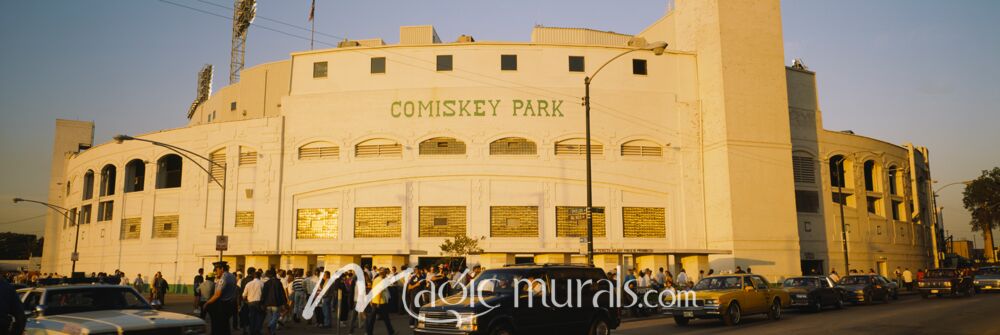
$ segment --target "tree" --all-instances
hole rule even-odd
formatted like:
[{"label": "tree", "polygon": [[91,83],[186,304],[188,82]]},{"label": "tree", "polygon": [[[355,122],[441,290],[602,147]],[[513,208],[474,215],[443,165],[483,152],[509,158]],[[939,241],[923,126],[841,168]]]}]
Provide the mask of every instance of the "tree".
[{"label": "tree", "polygon": [[984,249],[988,262],[996,262],[994,248],[993,230],[1000,226],[1000,167],[996,167],[991,170],[984,170],[981,176],[970,183],[966,188],[963,194],[963,205],[971,214],[972,219],[970,223],[973,231],[983,231],[985,245]]},{"label": "tree", "polygon": [[448,256],[448,264],[450,265],[456,258],[461,258],[461,266],[465,266],[465,257],[469,255],[482,253],[483,251],[478,245],[479,241],[485,240],[485,237],[475,238],[471,238],[465,235],[460,234],[455,236],[454,239],[446,239],[440,246],[441,251]]}]

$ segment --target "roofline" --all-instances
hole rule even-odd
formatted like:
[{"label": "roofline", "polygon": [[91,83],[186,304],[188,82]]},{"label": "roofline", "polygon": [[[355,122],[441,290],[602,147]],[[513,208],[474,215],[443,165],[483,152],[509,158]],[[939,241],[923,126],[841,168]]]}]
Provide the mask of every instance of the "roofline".
[{"label": "roofline", "polygon": [[[371,50],[397,48],[445,47],[448,46],[520,46],[543,47],[564,47],[587,48],[609,49],[626,51],[636,48],[625,46],[597,45],[591,44],[544,43],[528,42],[485,41],[475,41],[477,42],[451,43],[411,44],[396,44],[372,46],[362,46],[339,48],[333,48],[299,51],[290,53],[291,57],[334,52],[345,52],[361,50]],[[690,55],[696,55],[696,52],[684,51],[671,49],[667,49],[663,52],[667,54]]]}]

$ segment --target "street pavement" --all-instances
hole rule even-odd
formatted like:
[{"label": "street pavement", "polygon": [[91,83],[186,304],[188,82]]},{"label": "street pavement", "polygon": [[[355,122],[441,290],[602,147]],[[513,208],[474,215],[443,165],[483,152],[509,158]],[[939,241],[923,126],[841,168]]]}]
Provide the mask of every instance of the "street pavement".
[{"label": "street pavement", "polygon": [[[685,327],[677,327],[672,318],[665,316],[629,320],[612,333],[625,335],[742,333],[763,334],[890,334],[962,334],[977,335],[1000,334],[1000,293],[989,294],[980,294],[970,298],[935,298],[924,300],[915,295],[905,295],[896,301],[868,306],[848,306],[841,310],[827,309],[819,313],[786,310],[781,320],[775,321],[768,320],[763,316],[746,316],[740,326],[726,327],[718,320],[695,320]],[[336,329],[319,329],[304,322],[299,324],[291,323],[287,329],[279,330],[278,334],[338,334]],[[188,314],[192,312],[190,295],[168,295],[166,310]],[[406,316],[394,314],[391,318],[398,334],[411,334]],[[387,334],[383,324],[377,322],[375,334]],[[355,330],[354,334],[365,334],[362,328]],[[340,334],[348,334],[345,328]]]}]

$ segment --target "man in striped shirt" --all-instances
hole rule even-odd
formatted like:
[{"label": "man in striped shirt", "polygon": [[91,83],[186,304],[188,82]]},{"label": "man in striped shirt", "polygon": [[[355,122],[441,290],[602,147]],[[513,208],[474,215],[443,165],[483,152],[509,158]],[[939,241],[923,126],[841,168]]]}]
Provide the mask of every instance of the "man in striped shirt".
[{"label": "man in striped shirt", "polygon": [[307,297],[304,278],[303,279],[301,270],[294,270],[295,276],[291,283],[293,295],[293,301],[294,311],[293,318],[296,323],[300,321]]}]

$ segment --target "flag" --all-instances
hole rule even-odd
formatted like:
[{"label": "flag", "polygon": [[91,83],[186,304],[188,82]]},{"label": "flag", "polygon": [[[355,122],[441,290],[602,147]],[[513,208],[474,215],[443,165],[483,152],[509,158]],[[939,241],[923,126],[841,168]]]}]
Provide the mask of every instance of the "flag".
[{"label": "flag", "polygon": [[308,18],[309,21],[313,21],[314,20],[315,6],[315,0],[313,0],[312,3]]}]

